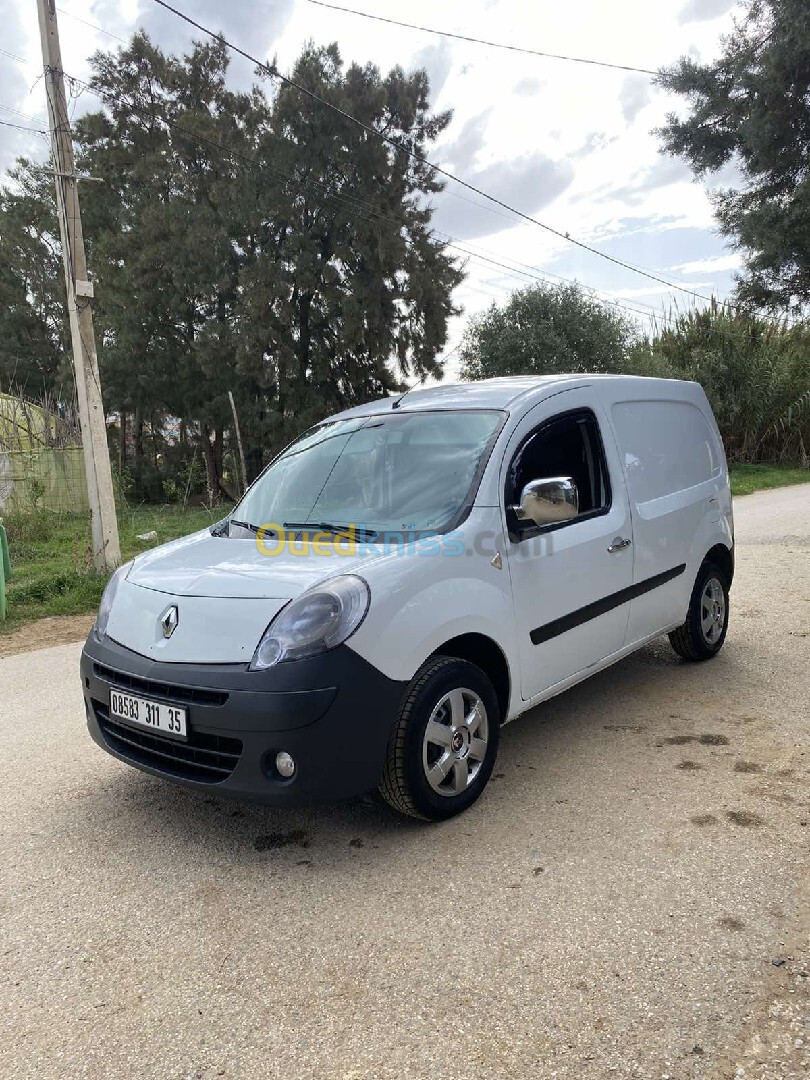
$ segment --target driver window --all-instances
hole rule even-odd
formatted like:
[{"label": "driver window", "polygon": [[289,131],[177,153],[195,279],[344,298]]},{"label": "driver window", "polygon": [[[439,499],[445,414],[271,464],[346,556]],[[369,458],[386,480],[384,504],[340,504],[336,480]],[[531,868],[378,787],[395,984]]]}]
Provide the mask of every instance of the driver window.
[{"label": "driver window", "polygon": [[532,480],[563,476],[572,478],[577,487],[579,495],[579,516],[603,510],[609,506],[610,494],[605,461],[596,419],[590,411],[579,411],[546,422],[526,440],[515,456],[510,467],[508,480],[507,505],[517,503],[524,486]]}]

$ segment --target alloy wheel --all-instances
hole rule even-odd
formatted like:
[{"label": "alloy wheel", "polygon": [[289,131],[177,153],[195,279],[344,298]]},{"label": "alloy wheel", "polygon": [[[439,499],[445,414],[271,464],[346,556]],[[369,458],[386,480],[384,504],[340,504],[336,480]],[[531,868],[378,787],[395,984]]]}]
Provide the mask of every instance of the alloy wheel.
[{"label": "alloy wheel", "polygon": [[422,749],[422,759],[425,776],[432,790],[441,796],[450,797],[463,793],[476,778],[485,759],[489,737],[489,722],[485,706],[478,694],[467,688],[456,688],[444,695],[433,709],[425,730]]},{"label": "alloy wheel", "polygon": [[707,644],[714,645],[719,639],[724,629],[726,608],[725,595],[720,581],[714,577],[710,577],[705,584],[701,598],[700,609],[700,621],[703,637]]}]

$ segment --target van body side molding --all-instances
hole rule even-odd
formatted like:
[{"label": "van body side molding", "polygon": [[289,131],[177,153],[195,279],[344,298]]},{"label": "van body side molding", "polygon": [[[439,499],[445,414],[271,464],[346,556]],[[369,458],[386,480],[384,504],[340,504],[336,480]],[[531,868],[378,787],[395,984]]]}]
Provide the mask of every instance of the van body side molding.
[{"label": "van body side molding", "polygon": [[607,596],[548,623],[534,629],[530,633],[530,640],[535,645],[539,645],[606,613],[660,586],[681,575],[687,569],[684,562],[671,569],[653,576]]}]

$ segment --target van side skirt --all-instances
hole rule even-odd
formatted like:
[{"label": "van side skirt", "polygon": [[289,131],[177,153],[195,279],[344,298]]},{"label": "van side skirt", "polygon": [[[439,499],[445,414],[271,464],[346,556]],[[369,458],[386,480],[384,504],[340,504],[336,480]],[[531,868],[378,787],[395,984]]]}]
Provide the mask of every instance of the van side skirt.
[{"label": "van side skirt", "polygon": [[681,575],[687,569],[684,562],[671,569],[643,580],[616,592],[532,630],[529,635],[533,645],[539,645],[606,613],[660,586]]}]

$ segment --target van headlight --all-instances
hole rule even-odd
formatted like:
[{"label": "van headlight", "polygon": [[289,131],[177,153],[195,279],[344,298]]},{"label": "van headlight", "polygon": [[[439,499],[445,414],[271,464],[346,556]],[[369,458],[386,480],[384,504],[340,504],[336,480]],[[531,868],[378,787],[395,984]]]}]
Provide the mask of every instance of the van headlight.
[{"label": "van headlight", "polygon": [[287,604],[272,620],[259,643],[250,666],[250,670],[263,670],[282,662],[310,657],[329,651],[346,641],[359,627],[369,607],[370,591],[366,582],[358,576],[347,574],[333,579],[309,590]]},{"label": "van headlight", "polygon": [[94,627],[94,633],[97,640],[102,641],[106,635],[107,628],[112,607],[120,584],[126,577],[132,564],[131,560],[119,568],[111,577],[103,593]]}]

